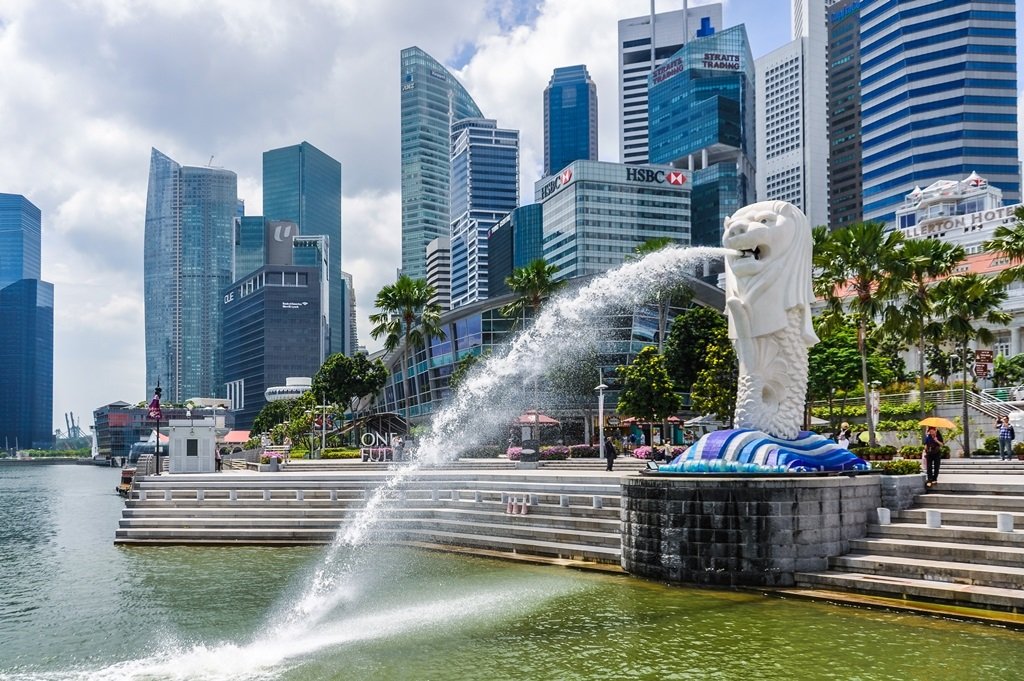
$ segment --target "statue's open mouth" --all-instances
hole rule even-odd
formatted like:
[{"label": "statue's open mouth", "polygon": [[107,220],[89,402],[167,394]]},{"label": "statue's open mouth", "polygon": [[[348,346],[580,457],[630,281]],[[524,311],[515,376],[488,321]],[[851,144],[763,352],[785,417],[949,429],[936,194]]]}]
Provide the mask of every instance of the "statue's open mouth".
[{"label": "statue's open mouth", "polygon": [[752,256],[755,260],[759,260],[761,253],[761,247],[759,246],[752,249],[740,249],[740,257],[744,258]]}]

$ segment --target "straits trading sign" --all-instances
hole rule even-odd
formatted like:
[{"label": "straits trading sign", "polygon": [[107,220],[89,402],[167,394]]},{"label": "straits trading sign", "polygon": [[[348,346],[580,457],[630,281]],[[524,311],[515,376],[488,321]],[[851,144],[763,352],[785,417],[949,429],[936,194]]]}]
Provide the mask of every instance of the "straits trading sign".
[{"label": "straits trading sign", "polygon": [[663,64],[653,71],[652,80],[654,84],[660,83],[682,72],[686,66],[682,57],[676,57]]},{"label": "straits trading sign", "polygon": [[923,220],[918,224],[900,229],[906,237],[920,237],[944,232],[958,228],[979,227],[991,223],[1013,218],[1016,210],[1024,204],[1015,204],[968,214],[934,218]]},{"label": "straits trading sign", "polygon": [[736,54],[705,52],[701,61],[701,67],[705,69],[739,71],[741,67],[740,55]]}]

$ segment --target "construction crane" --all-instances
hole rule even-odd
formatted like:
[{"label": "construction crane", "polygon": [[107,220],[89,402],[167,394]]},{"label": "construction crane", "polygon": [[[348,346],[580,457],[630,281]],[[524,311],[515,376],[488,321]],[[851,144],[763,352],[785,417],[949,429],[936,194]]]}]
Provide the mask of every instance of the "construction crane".
[{"label": "construction crane", "polygon": [[65,419],[67,430],[67,439],[73,439],[83,437],[85,436],[80,427],[80,420],[76,423],[73,412],[65,413]]}]

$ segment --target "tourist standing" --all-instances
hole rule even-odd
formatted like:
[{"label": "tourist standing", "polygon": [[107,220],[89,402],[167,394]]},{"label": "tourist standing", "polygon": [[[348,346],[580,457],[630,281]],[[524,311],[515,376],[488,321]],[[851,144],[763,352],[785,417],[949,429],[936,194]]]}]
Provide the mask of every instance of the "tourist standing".
[{"label": "tourist standing", "polygon": [[614,460],[618,455],[611,437],[606,437],[603,447],[604,449],[604,456],[606,459],[606,471],[613,471],[613,464]]},{"label": "tourist standing", "polygon": [[941,448],[944,443],[943,439],[936,427],[932,426],[928,428],[924,443],[926,466],[926,487],[931,488],[937,481],[939,473],[941,458]]},{"label": "tourist standing", "polygon": [[1012,460],[1013,444],[1015,437],[1015,433],[1013,428],[1010,424],[1008,415],[1004,415],[995,422],[998,429],[998,448],[1000,460]]},{"label": "tourist standing", "polygon": [[851,440],[851,432],[849,424],[846,422],[842,422],[840,430],[836,439],[837,444],[845,449],[849,448]]}]

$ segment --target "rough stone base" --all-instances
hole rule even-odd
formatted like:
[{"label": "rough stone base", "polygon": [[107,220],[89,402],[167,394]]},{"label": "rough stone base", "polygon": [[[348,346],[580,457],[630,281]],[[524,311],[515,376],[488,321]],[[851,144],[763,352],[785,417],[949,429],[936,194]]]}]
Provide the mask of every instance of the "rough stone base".
[{"label": "rough stone base", "polygon": [[850,540],[865,536],[867,523],[880,503],[880,476],[752,476],[718,477],[696,476],[645,476],[623,479],[622,511],[623,535],[622,567],[629,573],[671,582],[725,586],[792,586],[795,572],[826,570],[828,557],[848,552]]}]

